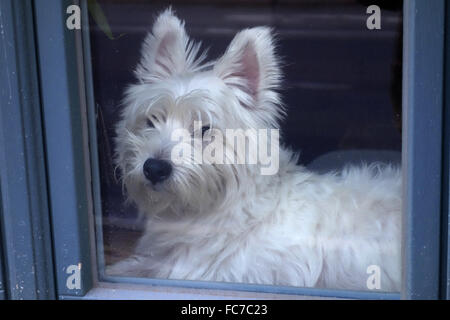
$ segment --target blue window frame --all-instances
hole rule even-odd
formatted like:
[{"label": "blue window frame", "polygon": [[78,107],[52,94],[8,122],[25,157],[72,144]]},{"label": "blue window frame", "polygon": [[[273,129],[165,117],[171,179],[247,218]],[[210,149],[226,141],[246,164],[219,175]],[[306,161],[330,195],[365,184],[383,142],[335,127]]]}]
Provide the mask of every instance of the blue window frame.
[{"label": "blue window frame", "polygon": [[[0,300],[4,300],[5,298],[4,284],[3,267],[3,262],[4,264],[3,257],[3,253],[0,245]],[[1,197],[0,199],[0,215],[2,214]],[[0,235],[0,240],[1,238],[1,233]],[[1,196],[1,191],[0,194]]]},{"label": "blue window frame", "polygon": [[[233,296],[274,297],[278,294],[375,299],[435,299],[448,297],[450,276],[449,269],[448,227],[449,207],[449,83],[448,49],[444,45],[449,43],[449,7],[444,0],[427,1],[409,0],[404,3],[403,139],[404,210],[403,219],[403,286],[401,294],[273,287],[269,286],[207,283],[190,281],[154,280],[141,281],[141,285],[132,285],[131,280],[112,284],[113,278],[99,278],[97,261],[94,222],[100,209],[98,166],[91,73],[88,56],[89,49],[86,1],[74,2],[81,6],[83,27],[80,31],[65,28],[66,9],[73,1],[35,0],[3,0],[0,4],[2,31],[0,38],[0,65],[7,68],[0,76],[0,205],[1,244],[0,261],[0,299],[4,290],[6,298],[77,298],[112,297],[125,298],[127,293],[133,297],[161,298],[218,297],[228,295],[227,290],[234,290]],[[80,266],[81,287],[72,289],[67,286],[68,268],[72,265]],[[180,287],[193,287],[191,295],[186,295]]]},{"label": "blue window frame", "polygon": [[439,287],[440,267],[439,263],[440,249],[441,198],[443,110],[444,52],[445,8],[444,2],[405,1],[404,50],[403,104],[404,108],[403,170],[405,185],[404,189],[403,240],[403,296],[409,298],[431,298],[435,299],[439,297]]},{"label": "blue window frame", "polygon": [[441,298],[450,299],[450,287],[448,279],[450,279],[450,235],[449,231],[450,215],[450,160],[450,62],[450,17],[450,5],[447,4],[445,10],[446,10],[445,33],[445,47],[444,66],[445,70],[444,81],[444,105],[443,122],[444,128],[443,149],[442,182],[443,180],[442,193],[442,220],[441,224],[442,240],[442,244],[441,255],[442,259],[441,264],[441,273],[443,278],[448,282],[442,281],[440,286]]},{"label": "blue window frame", "polygon": [[45,164],[44,141],[40,110],[38,68],[36,64],[32,2],[26,1],[1,1],[0,6],[1,32],[0,39],[1,53],[0,64],[4,70],[0,73],[1,91],[0,124],[0,157],[1,222],[2,248],[4,265],[5,291],[8,298],[17,299],[54,298],[55,294],[53,277],[52,246],[50,231],[50,226]]}]

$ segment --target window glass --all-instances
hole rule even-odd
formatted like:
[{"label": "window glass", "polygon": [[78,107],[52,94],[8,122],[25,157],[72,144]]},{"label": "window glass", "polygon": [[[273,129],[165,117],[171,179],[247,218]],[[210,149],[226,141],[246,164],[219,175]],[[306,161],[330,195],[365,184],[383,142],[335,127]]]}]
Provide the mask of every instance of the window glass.
[{"label": "window glass", "polygon": [[[103,234],[101,247],[108,275],[147,278],[179,279],[364,290],[400,291],[401,151],[402,1],[325,0],[247,1],[99,1],[89,3],[91,53],[96,114],[102,211],[96,231]],[[241,134],[236,129],[255,129],[256,135],[244,137],[244,149],[234,150],[236,157],[231,163],[210,163],[191,158],[174,159],[174,148],[182,146],[205,149],[221,136],[224,155],[233,141],[238,149]],[[207,49],[207,58],[197,66],[190,55],[188,39],[201,44],[200,53]],[[177,129],[182,133],[188,132],[189,141],[183,144],[172,136]],[[236,137],[228,138],[226,129],[235,132]],[[252,151],[251,142],[254,137],[258,151]],[[222,151],[216,147],[214,156]]]}]

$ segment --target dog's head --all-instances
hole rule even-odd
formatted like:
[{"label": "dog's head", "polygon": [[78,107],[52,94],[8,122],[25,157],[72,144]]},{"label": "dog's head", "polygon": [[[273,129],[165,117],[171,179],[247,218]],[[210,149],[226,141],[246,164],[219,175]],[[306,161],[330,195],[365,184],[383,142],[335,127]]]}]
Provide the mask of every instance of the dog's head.
[{"label": "dog's head", "polygon": [[[168,206],[192,207],[198,211],[224,199],[233,191],[242,187],[245,177],[254,173],[255,165],[235,164],[231,161],[224,165],[197,161],[195,151],[205,148],[205,141],[215,140],[216,145],[222,145],[227,163],[229,157],[242,157],[242,149],[235,150],[235,139],[249,132],[244,130],[276,128],[283,113],[277,92],[280,76],[278,62],[274,52],[273,36],[268,28],[260,27],[243,30],[237,34],[222,57],[213,62],[205,63],[205,53],[199,54],[199,45],[189,39],[182,23],[169,9],[160,15],[143,43],[140,62],[135,72],[139,82],[127,88],[124,103],[125,107],[116,129],[116,158],[129,198],[135,202],[145,211],[157,211]],[[174,149],[193,146],[193,152],[175,162]],[[230,137],[225,134],[227,129],[242,129]],[[221,134],[221,139],[214,139]]]}]

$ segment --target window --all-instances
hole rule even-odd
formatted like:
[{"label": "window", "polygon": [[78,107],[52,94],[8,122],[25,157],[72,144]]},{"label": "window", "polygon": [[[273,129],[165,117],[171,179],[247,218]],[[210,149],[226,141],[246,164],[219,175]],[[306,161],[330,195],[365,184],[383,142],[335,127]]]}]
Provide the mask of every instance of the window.
[{"label": "window", "polygon": [[[368,30],[366,26],[368,2],[350,1],[312,3],[307,1],[253,4],[248,2],[204,4],[171,3],[177,15],[185,21],[189,35],[210,49],[209,57],[214,59],[222,55],[236,32],[247,27],[270,24],[278,34],[278,51],[283,58],[285,79],[281,92],[287,108],[287,116],[280,126],[284,143],[300,153],[298,164],[318,173],[333,170],[339,171],[345,164],[377,161],[392,164],[402,163],[403,180],[401,233],[396,244],[401,240],[402,284],[399,290],[376,291],[336,289],[325,285],[319,288],[249,283],[158,278],[129,274],[125,277],[106,275],[103,267],[127,257],[143,230],[136,208],[124,202],[121,184],[115,181],[113,156],[116,146],[113,139],[124,87],[135,82],[132,71],[139,60],[141,43],[152,22],[151,18],[168,5],[164,2],[81,1],[82,31],[67,29],[66,24],[68,1],[50,5],[38,2],[32,4],[2,3],[3,12],[8,12],[8,37],[20,24],[23,34],[14,38],[12,49],[25,48],[37,53],[35,58],[17,54],[15,69],[19,75],[10,92],[18,111],[1,113],[0,155],[4,164],[1,169],[3,254],[7,297],[61,297],[80,296],[91,297],[119,292],[150,297],[184,295],[176,288],[189,287],[198,296],[237,294],[243,296],[306,295],[359,298],[439,298],[446,289],[444,254],[447,230],[441,220],[441,197],[448,199],[441,182],[448,169],[442,165],[443,103],[444,1],[427,4],[410,1],[403,5],[399,2],[381,3],[382,30]],[[15,181],[11,173],[22,162],[28,185]],[[38,265],[37,276],[31,279],[13,270]],[[24,86],[32,104],[13,96]],[[30,200],[22,203],[22,215],[13,216],[13,208],[23,197]],[[69,282],[71,266],[78,268],[79,282]],[[35,283],[26,289],[12,289],[10,283]],[[13,132],[18,140],[13,143],[7,139]],[[2,83],[12,83],[2,75]],[[54,269],[57,282],[51,280]],[[33,257],[29,263],[22,257]],[[23,82],[31,77],[37,81]],[[24,139],[31,133],[34,139]]]},{"label": "window", "polygon": [[[179,17],[185,21],[188,34],[195,41],[200,41],[208,50],[209,59],[218,59],[225,51],[235,35],[243,29],[259,26],[271,26],[277,34],[278,55],[283,57],[281,96],[287,108],[287,119],[281,122],[282,135],[287,145],[300,153],[299,164],[320,172],[339,170],[350,163],[358,164],[380,162],[399,166],[401,161],[401,91],[402,25],[401,1],[391,8],[383,10],[383,29],[371,31],[366,25],[366,6],[353,0],[338,4],[328,1],[314,4],[303,1],[275,4],[247,4],[239,2],[233,3],[227,2],[187,4],[175,3],[173,9]],[[125,205],[120,169],[113,160],[118,147],[116,129],[123,106],[124,88],[136,82],[133,71],[140,59],[142,42],[154,22],[149,19],[150,13],[155,17],[171,4],[162,2],[156,5],[152,3],[104,1],[96,9],[103,12],[113,35],[105,32],[105,24],[97,24],[93,13],[90,22],[91,58],[97,123],[102,207],[102,225],[96,231],[103,235],[103,242],[105,265],[121,261],[133,255],[138,239],[148,233],[145,229],[147,222],[133,205]],[[197,251],[179,266],[188,270],[190,265],[214,264],[214,259],[234,260],[229,255],[220,259],[220,252],[227,250],[226,246],[215,253],[207,253],[203,258],[199,249],[194,246],[188,250]],[[348,284],[340,284],[346,289],[357,287],[368,290],[366,282],[368,265],[364,267],[362,276],[354,274]],[[255,275],[241,277],[260,284],[297,284],[302,281],[266,279],[255,271]],[[133,271],[116,269],[115,276],[149,277],[152,262],[147,262],[148,266]],[[222,279],[237,282],[239,278],[230,271],[220,275],[189,276],[189,270],[185,276],[187,280]],[[397,229],[397,253],[386,254],[385,259],[395,261],[400,269],[400,230]],[[270,268],[280,269],[262,253],[242,263],[250,263],[259,259]],[[199,221],[198,242],[205,241],[209,226]],[[221,233],[226,233],[226,226],[212,234],[213,240],[207,246],[217,245]],[[245,247],[246,240],[234,233],[230,244]],[[188,217],[182,232],[173,238],[185,236],[193,226]],[[169,278],[183,277],[183,273],[167,271]],[[386,291],[396,291],[387,280],[382,281]],[[301,275],[283,275],[282,269],[277,277],[291,277],[301,279]],[[301,248],[292,243],[292,250],[302,255]],[[267,195],[258,193],[252,196],[258,201]],[[314,260],[307,258],[310,269],[321,267],[312,264]],[[396,219],[400,221],[400,201],[397,201],[398,211]],[[362,242],[364,238],[356,236],[352,242]],[[265,251],[266,247],[253,244],[258,250]],[[229,262],[229,269],[236,268],[236,262]],[[225,125],[224,119],[217,118],[218,125]],[[160,270],[152,270],[153,274],[165,274]],[[351,283],[359,276],[361,284]],[[318,247],[305,255],[313,256]],[[157,219],[164,219],[165,212],[159,214]],[[204,273],[218,272],[205,268]],[[190,200],[206,202],[208,196],[203,199]],[[400,199],[400,191],[398,183],[396,191]],[[265,245],[275,245],[279,239]],[[178,190],[181,194],[186,195],[186,190]],[[359,248],[352,248],[357,256]],[[337,243],[347,241],[336,238]],[[285,273],[302,273],[291,270]],[[147,255],[142,252],[137,259]],[[298,208],[293,207],[289,209],[295,212]],[[274,250],[271,255],[281,254]],[[387,224],[396,224],[394,219]],[[194,184],[186,187],[199,187]],[[339,254],[344,256],[345,249]]]}]

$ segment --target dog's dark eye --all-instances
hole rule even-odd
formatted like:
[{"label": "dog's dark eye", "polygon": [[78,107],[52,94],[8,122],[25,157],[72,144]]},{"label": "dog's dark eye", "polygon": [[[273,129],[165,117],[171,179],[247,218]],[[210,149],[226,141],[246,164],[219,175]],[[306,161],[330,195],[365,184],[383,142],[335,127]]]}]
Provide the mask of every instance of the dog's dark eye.
[{"label": "dog's dark eye", "polygon": [[202,129],[202,135],[203,137],[205,133],[209,130],[210,130],[210,126],[203,126]]},{"label": "dog's dark eye", "polygon": [[154,123],[149,119],[148,118],[146,124],[147,122],[147,127],[152,128],[154,128]]}]

